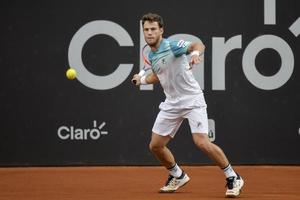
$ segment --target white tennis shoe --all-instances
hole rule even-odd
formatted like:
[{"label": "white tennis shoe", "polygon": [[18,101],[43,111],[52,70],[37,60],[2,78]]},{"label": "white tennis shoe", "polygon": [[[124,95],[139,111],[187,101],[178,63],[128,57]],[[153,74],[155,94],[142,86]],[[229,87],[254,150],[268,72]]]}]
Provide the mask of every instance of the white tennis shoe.
[{"label": "white tennis shoe", "polygon": [[239,196],[241,192],[242,186],[243,188],[244,182],[243,180],[238,174],[237,177],[230,177],[226,179],[227,183],[226,185],[227,189],[226,193],[226,197],[233,198]]},{"label": "white tennis shoe", "polygon": [[184,171],[181,176],[178,178],[175,177],[171,175],[169,175],[168,179],[165,185],[165,186],[161,187],[159,192],[162,193],[170,193],[174,192],[180,188],[181,187],[188,183],[190,179]]}]

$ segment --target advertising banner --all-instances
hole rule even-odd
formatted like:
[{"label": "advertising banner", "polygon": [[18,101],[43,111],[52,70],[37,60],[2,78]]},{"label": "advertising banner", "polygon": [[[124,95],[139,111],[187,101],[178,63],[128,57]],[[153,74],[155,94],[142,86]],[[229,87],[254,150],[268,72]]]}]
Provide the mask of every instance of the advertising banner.
[{"label": "advertising banner", "polygon": [[[213,142],[221,147],[233,164],[300,164],[300,35],[300,4],[298,0],[238,0],[221,1],[217,0],[186,1],[149,1],[141,0],[137,2],[119,1],[78,1],[43,1],[23,2],[9,1],[1,3],[1,30],[0,63],[1,69],[0,100],[1,125],[0,130],[0,166],[45,166],[68,165],[155,165],[159,164],[149,150],[149,144],[153,125],[159,110],[158,106],[166,98],[160,84],[137,87],[131,83],[132,76],[142,68],[143,62],[140,52],[145,43],[140,19],[145,13],[152,12],[157,13],[163,17],[165,23],[164,38],[203,42],[206,47],[202,62],[193,68],[193,74],[203,90],[206,102],[209,121],[209,137]],[[189,123],[185,120],[169,145],[179,164],[212,164],[208,157],[193,144]],[[66,72],[69,68],[76,69],[76,76],[74,80],[67,79]]]}]

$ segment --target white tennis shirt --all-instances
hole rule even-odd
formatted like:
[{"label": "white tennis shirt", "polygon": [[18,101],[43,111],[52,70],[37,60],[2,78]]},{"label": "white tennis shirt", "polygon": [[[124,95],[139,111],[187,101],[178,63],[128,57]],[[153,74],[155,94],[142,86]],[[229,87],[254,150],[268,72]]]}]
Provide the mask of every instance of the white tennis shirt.
[{"label": "white tennis shirt", "polygon": [[165,39],[163,39],[160,44],[159,48],[155,52],[151,51],[148,55],[149,60],[152,66],[152,71],[157,75],[163,89],[166,97],[165,101],[160,104],[160,109],[166,111],[173,112],[177,112],[183,109],[190,109],[203,106],[207,106],[203,97],[203,93],[198,83],[195,79],[191,70],[189,70],[189,63],[187,57],[187,53],[188,46],[192,43],[182,40],[176,41]]}]

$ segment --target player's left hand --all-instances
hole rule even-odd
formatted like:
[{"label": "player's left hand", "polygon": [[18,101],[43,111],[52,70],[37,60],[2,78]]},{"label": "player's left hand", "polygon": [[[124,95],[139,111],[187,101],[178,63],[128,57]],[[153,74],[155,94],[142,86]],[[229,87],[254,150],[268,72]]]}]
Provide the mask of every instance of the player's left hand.
[{"label": "player's left hand", "polygon": [[190,57],[192,58],[191,59],[189,63],[190,68],[188,69],[192,69],[195,64],[199,64],[202,60],[202,56],[194,55]]}]

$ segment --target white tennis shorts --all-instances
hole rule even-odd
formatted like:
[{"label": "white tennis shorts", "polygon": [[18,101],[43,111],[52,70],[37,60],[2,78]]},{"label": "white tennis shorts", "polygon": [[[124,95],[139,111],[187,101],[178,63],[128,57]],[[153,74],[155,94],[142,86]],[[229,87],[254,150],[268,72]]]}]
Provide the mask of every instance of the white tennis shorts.
[{"label": "white tennis shorts", "polygon": [[188,119],[189,124],[191,131],[191,133],[201,133],[208,134],[208,120],[206,106],[207,105],[191,109],[183,110],[179,112],[174,113],[162,110],[158,114],[153,127],[152,130],[155,133],[162,136],[169,136],[174,137],[184,119]]}]

